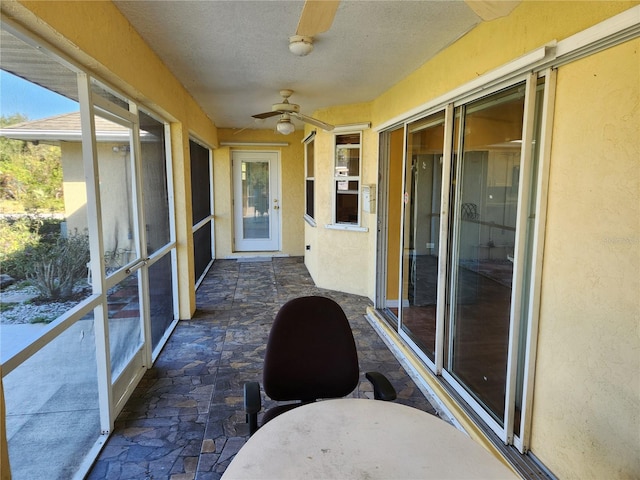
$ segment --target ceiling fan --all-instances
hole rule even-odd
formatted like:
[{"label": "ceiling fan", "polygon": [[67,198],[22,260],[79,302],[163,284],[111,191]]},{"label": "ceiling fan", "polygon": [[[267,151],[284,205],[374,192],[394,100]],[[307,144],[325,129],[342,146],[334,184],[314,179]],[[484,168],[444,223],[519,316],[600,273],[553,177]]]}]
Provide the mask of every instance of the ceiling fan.
[{"label": "ceiling fan", "polygon": [[292,53],[299,56],[304,56],[310,53],[313,49],[313,36],[328,31],[332,24],[339,4],[339,0],[306,0],[299,21],[295,34],[289,38],[289,48]]},{"label": "ceiling fan", "polygon": [[326,131],[332,131],[334,126],[309,116],[300,113],[300,108],[298,104],[289,103],[288,99],[293,94],[293,90],[284,89],[279,92],[283,99],[282,103],[276,103],[272,105],[271,111],[253,115],[251,116],[256,119],[264,119],[279,115],[281,116],[275,129],[282,134],[287,135],[295,131],[295,127],[291,121],[291,117],[296,118],[304,122],[318,127]]}]

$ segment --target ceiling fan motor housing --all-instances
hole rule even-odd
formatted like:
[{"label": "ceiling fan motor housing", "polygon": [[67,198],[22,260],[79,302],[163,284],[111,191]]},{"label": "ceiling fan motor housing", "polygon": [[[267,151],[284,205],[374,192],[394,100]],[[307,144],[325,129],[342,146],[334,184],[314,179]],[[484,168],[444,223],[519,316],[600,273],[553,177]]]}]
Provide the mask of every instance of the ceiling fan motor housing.
[{"label": "ceiling fan motor housing", "polygon": [[273,104],[272,107],[272,111],[275,112],[298,113],[299,113],[300,109],[299,105],[295,104],[285,103],[280,103],[278,104]]}]

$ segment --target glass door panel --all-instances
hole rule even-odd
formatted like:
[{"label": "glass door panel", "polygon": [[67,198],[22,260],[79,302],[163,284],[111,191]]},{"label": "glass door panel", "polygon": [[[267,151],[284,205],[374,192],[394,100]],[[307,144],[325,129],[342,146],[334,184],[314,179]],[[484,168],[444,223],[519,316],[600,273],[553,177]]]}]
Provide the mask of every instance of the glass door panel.
[{"label": "glass door panel", "polygon": [[270,230],[269,203],[270,192],[269,191],[269,167],[268,162],[242,162],[242,197],[243,239],[261,239],[268,238]]},{"label": "glass door panel", "polygon": [[236,249],[240,251],[274,251],[280,249],[279,201],[278,194],[278,153],[266,152],[234,152],[233,168],[234,182],[234,201],[235,239]]},{"label": "glass door panel", "polygon": [[408,125],[407,156],[405,171],[405,192],[402,299],[401,328],[422,351],[433,361],[435,356],[436,320],[438,265],[444,134],[445,112],[441,112]]},{"label": "glass door panel", "polygon": [[462,136],[461,153],[456,166],[453,217],[453,241],[450,260],[450,311],[448,369],[460,383],[466,392],[483,406],[499,424],[503,424],[504,416],[508,342],[509,332],[519,175],[524,103],[524,89],[520,85],[467,105],[460,119]]}]

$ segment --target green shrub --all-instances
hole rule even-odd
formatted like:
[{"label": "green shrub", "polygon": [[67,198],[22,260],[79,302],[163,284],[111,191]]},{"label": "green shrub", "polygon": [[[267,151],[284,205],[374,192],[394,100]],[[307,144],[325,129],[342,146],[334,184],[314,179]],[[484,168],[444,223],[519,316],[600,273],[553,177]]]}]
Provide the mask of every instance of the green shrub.
[{"label": "green shrub", "polygon": [[34,249],[27,267],[27,276],[38,290],[42,300],[63,300],[73,297],[73,289],[77,281],[87,276],[87,264],[90,258],[88,235],[75,233],[65,237],[59,236],[53,245],[42,245]]},{"label": "green shrub", "polygon": [[29,252],[38,246],[41,240],[40,231],[40,227],[42,223],[38,218],[29,216],[25,216],[18,218],[0,218],[0,263],[3,272],[17,279],[26,279],[26,268],[29,262]]}]

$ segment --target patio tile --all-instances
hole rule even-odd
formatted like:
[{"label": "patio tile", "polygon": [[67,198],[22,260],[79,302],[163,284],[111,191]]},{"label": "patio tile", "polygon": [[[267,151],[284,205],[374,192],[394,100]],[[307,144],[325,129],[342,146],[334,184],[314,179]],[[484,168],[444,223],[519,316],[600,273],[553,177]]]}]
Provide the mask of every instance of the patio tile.
[{"label": "patio tile", "polygon": [[[243,384],[248,381],[260,380],[266,340],[274,317],[281,305],[290,299],[307,295],[323,295],[333,298],[343,307],[352,327],[358,348],[361,372],[376,370],[386,374],[398,391],[398,401],[435,414],[435,409],[423,395],[364,317],[367,307],[372,304],[367,298],[316,288],[300,256],[257,262],[240,262],[233,260],[216,260],[196,293],[197,310],[192,320],[180,322],[153,367],[148,370],[116,421],[115,429],[87,478],[91,479],[218,480],[249,436],[243,408]],[[351,396],[371,398],[373,394],[371,386],[362,373],[358,386]],[[273,402],[263,395],[263,404],[268,407]]]}]

